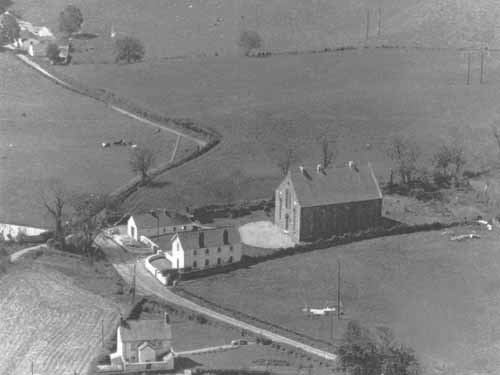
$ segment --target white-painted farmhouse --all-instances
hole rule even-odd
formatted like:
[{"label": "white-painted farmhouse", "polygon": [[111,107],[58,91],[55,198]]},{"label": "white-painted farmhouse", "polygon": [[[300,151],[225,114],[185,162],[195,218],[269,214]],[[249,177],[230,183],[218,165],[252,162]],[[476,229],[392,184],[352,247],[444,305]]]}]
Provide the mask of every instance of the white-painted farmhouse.
[{"label": "white-painted farmhouse", "polygon": [[139,242],[141,237],[141,236],[150,237],[155,237],[175,233],[179,231],[191,231],[196,225],[187,217],[178,213],[173,213],[163,210],[157,210],[153,213],[146,213],[129,217],[127,224],[127,235]]},{"label": "white-painted farmhouse", "polygon": [[172,350],[172,336],[171,327],[168,315],[165,313],[164,318],[156,320],[121,320],[120,325],[117,330],[117,351],[110,356],[112,365],[120,367],[124,370],[142,370],[155,369],[170,370],[174,368],[174,354]]},{"label": "white-painted farmhouse", "polygon": [[171,249],[165,252],[165,256],[171,263],[173,269],[199,269],[215,267],[226,265],[240,261],[242,254],[240,237],[237,229],[229,227],[225,228],[215,228],[176,233],[171,240]]}]

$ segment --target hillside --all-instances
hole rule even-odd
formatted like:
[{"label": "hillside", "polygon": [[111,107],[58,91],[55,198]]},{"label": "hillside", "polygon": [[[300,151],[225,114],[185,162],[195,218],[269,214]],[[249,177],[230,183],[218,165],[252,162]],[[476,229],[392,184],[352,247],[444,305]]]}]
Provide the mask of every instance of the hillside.
[{"label": "hillside", "polygon": [[[71,2],[81,8],[85,18],[84,31],[101,36],[88,45],[101,50],[104,57],[92,57],[89,61],[101,61],[108,58],[111,46],[109,37],[111,25],[118,34],[136,36],[145,43],[148,57],[153,58],[198,54],[233,54],[237,52],[236,41],[240,29],[255,29],[262,35],[265,50],[305,50],[365,43],[367,18],[366,13],[370,10],[369,31],[370,42],[381,44],[402,45],[446,46],[459,47],[489,43],[491,48],[500,46],[498,25],[500,0],[335,0],[150,0],[146,2],[135,0],[76,0]],[[16,0],[13,9],[19,10],[23,16],[36,23],[46,24],[56,31],[58,14],[67,3],[63,0],[54,0],[49,4],[32,0]],[[378,34],[379,7],[382,12],[380,37]]]}]

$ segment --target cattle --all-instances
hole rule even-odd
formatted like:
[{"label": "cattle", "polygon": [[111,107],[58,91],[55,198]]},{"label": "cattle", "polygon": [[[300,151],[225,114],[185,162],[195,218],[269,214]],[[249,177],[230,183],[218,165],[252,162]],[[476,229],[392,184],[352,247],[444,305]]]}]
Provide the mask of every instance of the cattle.
[{"label": "cattle", "polygon": [[107,148],[111,146],[111,143],[109,142],[102,142],[101,145],[103,148]]}]

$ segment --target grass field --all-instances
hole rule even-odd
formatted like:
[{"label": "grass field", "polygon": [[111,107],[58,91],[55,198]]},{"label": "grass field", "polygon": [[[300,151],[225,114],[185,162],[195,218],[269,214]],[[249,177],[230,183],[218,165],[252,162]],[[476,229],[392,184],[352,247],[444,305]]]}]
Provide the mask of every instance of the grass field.
[{"label": "grass field", "polygon": [[[480,240],[457,242],[448,240],[451,234],[428,232],[411,235],[378,239],[280,259],[228,274],[183,283],[183,288],[223,305],[316,337],[330,340],[330,319],[309,318],[300,311],[306,302],[311,306],[322,306],[327,301],[336,301],[337,258],[342,262],[342,294],[346,317],[341,323],[333,321],[337,338],[347,319],[357,319],[368,325],[385,325],[393,328],[398,338],[415,348],[432,374],[437,367],[446,369],[445,373],[454,374],[496,373],[499,366],[498,348],[500,344],[499,322],[500,264],[498,260],[498,232],[482,232]],[[469,233],[471,228],[456,228],[455,233]]]},{"label": "grass field", "polygon": [[[70,3],[81,7],[85,21],[83,31],[99,35],[87,45],[99,52],[98,56],[88,57],[88,61],[109,61],[111,41],[109,37],[112,24],[118,34],[134,35],[144,41],[149,58],[198,54],[233,54],[237,52],[236,40],[241,29],[256,29],[263,38],[265,50],[305,50],[346,45],[355,45],[365,42],[367,25],[366,12],[370,10],[369,31],[369,40],[380,43],[404,45],[451,46],[468,46],[488,42],[492,46],[498,46],[498,0],[465,0],[458,2],[451,0],[373,0],[224,0],[150,0],[146,2],[137,0],[75,0]],[[35,23],[48,25],[53,31],[58,29],[57,19],[59,12],[69,3],[65,0],[54,0],[47,4],[32,0],[15,0],[13,8]],[[378,34],[379,7],[382,12],[380,37]]]},{"label": "grass field", "polygon": [[[152,129],[108,109],[103,104],[65,90],[46,79],[13,57],[6,54],[0,54],[2,69],[0,96],[2,104],[2,112],[0,123],[0,216],[1,222],[30,224],[43,227],[48,219],[41,205],[40,189],[54,179],[60,179],[70,192],[107,193],[134,177],[128,165],[130,147],[123,146],[101,147],[101,142],[126,139],[157,151],[157,161],[167,161],[172,153],[176,137],[165,131],[156,134]],[[182,148],[188,147],[187,143],[181,143]]]},{"label": "grass field", "polygon": [[[91,85],[108,88],[126,97],[133,98],[166,115],[194,118],[202,125],[217,129],[223,136],[222,143],[214,150],[182,168],[166,173],[162,181],[171,183],[164,189],[145,189],[130,200],[151,207],[158,201],[167,201],[182,208],[238,199],[269,198],[281,177],[277,162],[288,148],[294,148],[298,163],[316,165],[320,158],[319,139],[324,135],[336,137],[339,150],[338,163],[344,163],[348,160],[372,161],[379,177],[387,182],[389,164],[385,152],[390,136],[401,133],[417,141],[422,148],[422,159],[428,161],[444,139],[463,139],[470,162],[466,168],[480,168],[498,158],[498,151],[489,127],[500,120],[495,100],[499,82],[498,55],[487,56],[487,85],[478,85],[479,69],[476,55],[472,68],[473,85],[465,86],[464,56],[459,52],[373,49],[319,55],[278,56],[265,59],[217,58],[137,64],[129,66],[88,66],[78,65],[62,68],[65,72]],[[364,147],[368,142],[373,146],[369,151]]]},{"label": "grass field", "polygon": [[51,268],[35,263],[35,264],[13,268],[0,278],[0,314],[2,318],[0,330],[0,339],[3,344],[0,356],[0,374],[5,375],[25,374],[30,372],[32,360],[34,372],[40,374],[55,374],[84,373],[92,357],[99,351],[101,343],[101,321],[104,322],[105,335],[109,335],[112,328],[116,326],[120,307],[111,301],[78,286],[73,279]]}]

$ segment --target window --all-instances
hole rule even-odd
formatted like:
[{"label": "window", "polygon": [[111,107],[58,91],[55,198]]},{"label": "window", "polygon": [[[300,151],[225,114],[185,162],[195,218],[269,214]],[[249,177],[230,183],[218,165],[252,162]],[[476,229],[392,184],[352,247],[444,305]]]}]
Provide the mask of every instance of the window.
[{"label": "window", "polygon": [[233,251],[233,246],[230,246],[229,249],[229,251]]},{"label": "window", "polygon": [[205,262],[205,266],[209,266],[210,262],[209,259],[206,259]]},{"label": "window", "polygon": [[205,254],[208,255],[209,255],[210,252],[208,248],[206,249],[205,250]]},{"label": "window", "polygon": [[182,230],[186,230],[186,226],[182,226]]},{"label": "window", "polygon": [[290,203],[290,196],[288,188],[286,191],[285,189],[285,206],[287,209],[290,208],[289,201]]},{"label": "window", "polygon": [[167,233],[165,232],[167,231],[165,227],[163,229],[163,233]]},{"label": "window", "polygon": [[221,263],[221,258],[217,258],[217,265],[220,265]]},{"label": "window", "polygon": [[217,249],[217,253],[220,253],[221,252],[221,248],[219,246]]},{"label": "window", "polygon": [[175,233],[176,231],[176,227],[173,227],[172,229]]},{"label": "window", "polygon": [[230,256],[228,260],[228,263],[232,263],[233,261],[233,256]]},{"label": "window", "polygon": [[280,195],[279,200],[279,205],[278,209],[279,215],[279,219],[283,218],[282,217],[282,198]]},{"label": "window", "polygon": [[205,233],[201,232],[199,234],[199,247],[201,248],[205,247],[204,244],[204,234]]},{"label": "window", "polygon": [[197,268],[197,261],[193,261],[193,268]]},{"label": "window", "polygon": [[292,226],[292,230],[295,231],[296,229],[296,207],[293,207]]},{"label": "window", "polygon": [[285,230],[288,231],[289,227],[289,215],[287,214],[285,214]]},{"label": "window", "polygon": [[197,250],[194,250],[193,253],[194,256],[197,256]]},{"label": "window", "polygon": [[224,230],[223,235],[223,243],[224,245],[228,245],[229,243],[228,231],[226,230]]}]

